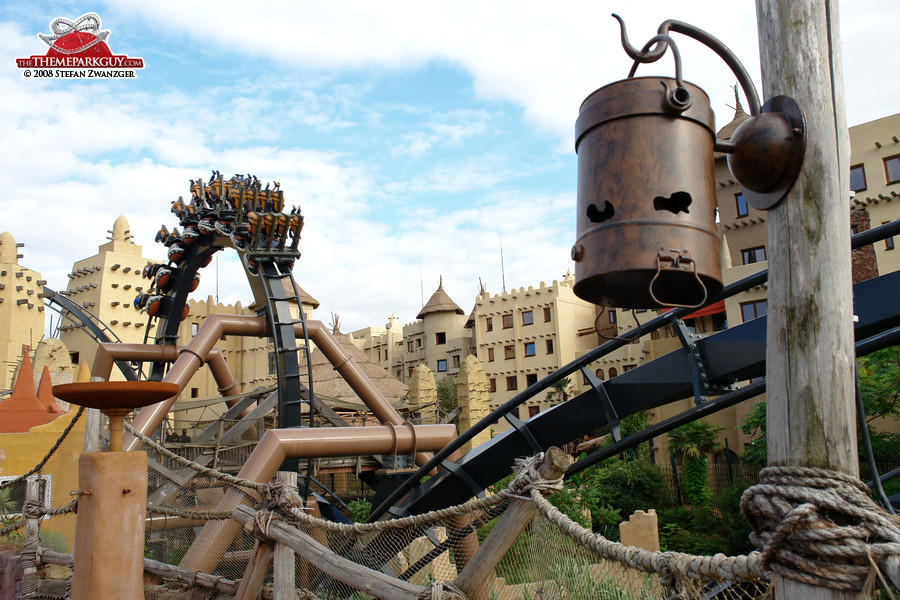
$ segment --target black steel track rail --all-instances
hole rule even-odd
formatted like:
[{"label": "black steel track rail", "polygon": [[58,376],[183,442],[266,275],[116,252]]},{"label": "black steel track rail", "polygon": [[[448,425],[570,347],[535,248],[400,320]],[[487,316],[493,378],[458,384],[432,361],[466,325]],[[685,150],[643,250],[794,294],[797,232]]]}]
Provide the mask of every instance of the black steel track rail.
[{"label": "black steel track rail", "polygon": [[[58,307],[58,312],[63,316],[73,321],[78,320],[83,326],[84,332],[100,343],[120,342],[121,341],[111,329],[97,317],[61,293],[44,286],[42,296],[47,302]],[[119,360],[114,362],[128,381],[135,381],[139,379],[139,375],[128,361]]]},{"label": "black steel track rail", "polygon": [[[510,413],[524,402],[601,357],[634,340],[684,317],[697,309],[680,308],[668,312],[596,348],[533,385],[502,405],[439,452],[372,511],[369,522],[385,517],[418,514],[465,501],[509,473],[514,459],[554,445],[563,445],[606,424],[606,411],[602,410],[597,391],[591,390],[539,414],[525,422],[517,421]],[[695,382],[691,375],[691,354],[698,353],[705,366],[708,383],[724,388],[738,381],[765,375],[766,317],[761,317],[695,341],[692,348],[682,348],[601,383],[614,412],[620,418],[695,394]],[[859,283],[854,288],[854,310],[859,319],[854,331],[858,343],[900,325],[900,271]],[[497,422],[502,417],[515,426],[472,450],[454,464],[447,461],[448,456],[480,432]],[[900,232],[900,222],[894,222],[852,237],[852,248],[858,248]],[[708,305],[761,284],[767,280],[768,271],[762,271],[726,287],[720,295],[707,301]],[[735,398],[745,399],[755,388],[746,386],[719,399],[720,406]],[[440,465],[446,468],[423,483],[422,478]],[[705,405],[701,405],[689,420],[700,418]]]},{"label": "black steel track rail", "polygon": [[[184,256],[178,265],[178,269],[173,269],[171,291],[165,298],[157,316],[156,343],[166,345],[175,345],[178,341],[178,331],[181,323],[183,311],[187,303],[190,290],[195,274],[212,259],[213,255],[223,247],[215,245],[215,234],[203,238],[185,248]],[[150,380],[162,380],[168,367],[168,363],[157,362],[152,365]]]}]

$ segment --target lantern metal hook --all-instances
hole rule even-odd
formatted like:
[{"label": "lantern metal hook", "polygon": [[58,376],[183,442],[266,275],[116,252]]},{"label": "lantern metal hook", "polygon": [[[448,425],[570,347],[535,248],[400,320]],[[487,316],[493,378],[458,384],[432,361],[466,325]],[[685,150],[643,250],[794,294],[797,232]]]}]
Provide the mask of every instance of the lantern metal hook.
[{"label": "lantern metal hook", "polygon": [[758,94],[748,73],[738,58],[719,40],[707,32],[692,25],[676,20],[666,20],[659,27],[656,35],[639,51],[631,45],[627,37],[624,21],[619,15],[611,14],[620,24],[622,45],[627,55],[635,61],[629,74],[629,78],[633,77],[639,64],[655,62],[661,58],[669,46],[673,46],[673,53],[676,58],[676,81],[680,81],[680,57],[669,35],[670,31],[683,34],[694,39],[708,47],[721,57],[736,76],[746,97],[750,110],[750,115],[754,116],[760,113],[760,106]]},{"label": "lantern metal hook", "polygon": [[680,33],[698,41],[712,50],[725,62],[737,78],[747,100],[751,117],[736,130],[730,140],[714,140],[714,150],[727,154],[729,167],[738,181],[749,204],[759,210],[767,210],[781,201],[789,192],[801,171],[806,143],[806,123],[802,108],[791,97],[775,96],[761,106],[758,94],[748,73],[738,58],[719,40],[707,32],[692,25],[676,20],[666,20],[659,27],[655,36],[639,51],[628,42],[624,21],[618,15],[612,14],[620,25],[622,47],[634,61],[628,78],[633,77],[639,64],[654,62],[663,56],[667,48],[671,47],[676,61],[676,82],[678,86],[674,92],[667,89],[666,102],[667,109],[679,112],[686,110],[678,105],[678,95],[682,94],[681,63],[677,49],[669,36],[670,32]]}]

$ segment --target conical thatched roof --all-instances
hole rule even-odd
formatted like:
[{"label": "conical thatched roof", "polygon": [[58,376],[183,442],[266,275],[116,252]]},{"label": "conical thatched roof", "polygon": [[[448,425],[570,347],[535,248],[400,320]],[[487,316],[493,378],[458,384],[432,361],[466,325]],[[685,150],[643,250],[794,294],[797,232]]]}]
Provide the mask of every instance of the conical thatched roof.
[{"label": "conical thatched roof", "polygon": [[[477,300],[473,306],[473,307],[465,324],[464,327],[468,329],[473,329],[475,326],[476,313],[477,305]],[[484,284],[479,276],[479,295],[482,297],[486,295],[486,290]]]},{"label": "conical thatched roof", "polygon": [[427,314],[439,312],[454,312],[460,315],[466,314],[449,296],[443,289],[442,284],[442,277],[438,288],[418,314],[416,318],[421,320]]},{"label": "conical thatched roof", "polygon": [[[339,408],[357,407],[360,411],[366,409],[362,401],[341,376],[320,350],[316,348],[311,355],[312,370],[315,394],[330,404],[329,399],[337,400],[332,407]],[[336,338],[347,353],[351,355],[352,359],[372,381],[375,386],[396,409],[408,408],[405,400],[408,390],[407,386],[392,376],[378,364],[370,360],[366,354],[355,346],[349,335],[337,334]],[[300,370],[306,370],[304,365]]]},{"label": "conical thatched roof", "polygon": [[[320,305],[319,301],[314,298],[302,289],[298,283],[297,287],[302,305],[308,305],[312,307],[312,309],[317,309]],[[293,296],[294,292],[289,278],[284,278],[282,282],[285,292],[288,297]],[[254,302],[247,308],[251,310],[255,309],[256,303]]]},{"label": "conical thatched roof", "polygon": [[[736,105],[734,118],[717,132],[716,137],[717,140],[729,140],[740,125],[750,118],[741,105],[736,86],[735,88],[735,99]],[[726,155],[723,153],[716,152],[715,157],[717,158]]]}]

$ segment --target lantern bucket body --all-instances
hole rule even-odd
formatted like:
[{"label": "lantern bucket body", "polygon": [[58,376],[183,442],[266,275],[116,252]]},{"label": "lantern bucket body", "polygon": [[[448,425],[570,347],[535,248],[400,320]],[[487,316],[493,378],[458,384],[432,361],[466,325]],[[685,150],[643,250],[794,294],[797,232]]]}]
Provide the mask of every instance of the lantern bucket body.
[{"label": "lantern bucket body", "polygon": [[582,104],[576,124],[576,151],[578,158],[577,206],[577,238],[571,254],[576,263],[574,292],[582,299],[601,305],[629,308],[659,308],[669,306],[697,306],[722,292],[720,244],[715,221],[716,203],[714,172],[714,116],[705,93],[693,84],[683,83],[691,97],[685,110],[673,109],[665,99],[677,85],[674,79],[662,77],[641,77],[618,81],[594,91]]}]

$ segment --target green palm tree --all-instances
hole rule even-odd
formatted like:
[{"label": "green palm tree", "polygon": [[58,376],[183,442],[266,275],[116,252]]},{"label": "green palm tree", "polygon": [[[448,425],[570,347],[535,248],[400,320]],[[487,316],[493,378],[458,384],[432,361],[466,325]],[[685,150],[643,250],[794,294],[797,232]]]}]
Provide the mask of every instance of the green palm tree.
[{"label": "green palm tree", "polygon": [[711,499],[708,484],[708,456],[724,447],[719,440],[719,434],[725,428],[712,425],[702,420],[698,420],[684,425],[669,432],[669,444],[670,452],[682,458],[685,495],[689,503],[695,506],[706,506]]},{"label": "green palm tree", "polygon": [[549,387],[546,395],[546,399],[548,402],[552,402],[556,400],[560,402],[564,402],[571,398],[573,394],[570,387],[571,383],[570,379],[566,377],[553,384]]}]

